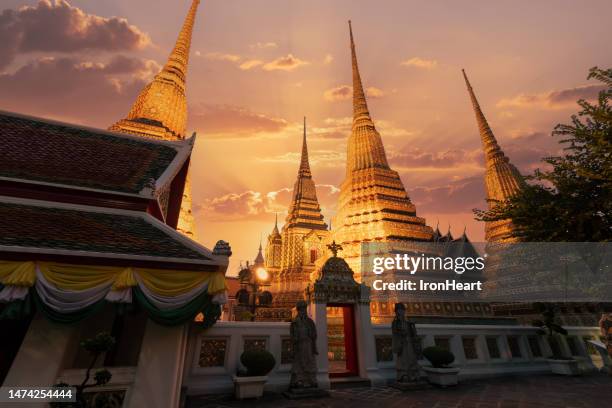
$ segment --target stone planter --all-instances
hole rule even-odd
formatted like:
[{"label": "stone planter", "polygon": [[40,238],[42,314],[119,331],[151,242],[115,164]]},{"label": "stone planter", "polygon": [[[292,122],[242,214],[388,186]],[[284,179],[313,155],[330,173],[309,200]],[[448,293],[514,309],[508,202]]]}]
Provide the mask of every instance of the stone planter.
[{"label": "stone planter", "polygon": [[552,372],[556,374],[571,376],[578,375],[581,373],[578,367],[578,361],[572,359],[568,360],[551,359],[547,359]]},{"label": "stone planter", "polygon": [[458,374],[461,369],[453,367],[442,368],[438,368],[425,366],[423,369],[426,373],[430,383],[444,387],[458,385]]},{"label": "stone planter", "polygon": [[234,376],[233,380],[235,388],[235,397],[240,400],[244,399],[253,398],[259,398],[263,395],[264,387],[268,377],[266,376],[260,376],[242,377]]}]

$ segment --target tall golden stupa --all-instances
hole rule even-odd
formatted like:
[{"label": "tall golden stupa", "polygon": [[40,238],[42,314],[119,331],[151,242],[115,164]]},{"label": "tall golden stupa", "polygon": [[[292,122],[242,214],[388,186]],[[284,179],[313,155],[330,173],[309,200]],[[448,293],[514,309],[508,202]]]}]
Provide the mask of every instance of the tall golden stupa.
[{"label": "tall golden stupa", "polygon": [[[192,35],[196,14],[200,0],[193,1],[175,45],[164,67],[140,93],[127,116],[109,127],[111,131],[167,140],[185,140],[187,121],[186,79]],[[177,230],[190,237],[195,239],[195,226],[192,211],[192,206],[190,176],[187,176]]]},{"label": "tall golden stupa", "polygon": [[398,173],[389,167],[381,137],[376,129],[368,109],[366,98],[359,71],[351,24],[349,20],[353,84],[353,119],[352,132],[348,140],[346,174],[345,178],[340,188],[339,205],[338,212],[333,221],[333,238],[343,246],[342,256],[349,264],[355,273],[355,279],[359,281],[361,277],[361,245],[365,242],[380,242],[431,241],[434,234],[433,229],[425,224],[425,219],[416,216],[416,210],[407,193]]},{"label": "tall golden stupa", "polygon": [[[518,170],[509,160],[500,147],[481,109],[472,87],[464,70],[462,70],[475,114],[478,126],[485,158],[485,180],[486,196],[489,208],[494,208],[499,202],[503,202],[515,195],[524,185],[524,181]],[[485,223],[485,238],[487,242],[512,242],[517,240],[510,235],[514,227],[511,220],[503,220]]]}]

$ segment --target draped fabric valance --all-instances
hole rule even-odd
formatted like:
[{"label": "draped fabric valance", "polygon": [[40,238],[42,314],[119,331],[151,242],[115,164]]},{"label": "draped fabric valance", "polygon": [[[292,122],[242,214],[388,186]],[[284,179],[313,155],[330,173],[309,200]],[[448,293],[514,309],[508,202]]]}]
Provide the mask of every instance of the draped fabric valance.
[{"label": "draped fabric valance", "polygon": [[13,318],[29,313],[35,308],[41,311],[52,320],[67,323],[78,321],[92,314],[106,302],[122,305],[136,303],[145,309],[151,319],[165,325],[177,325],[192,319],[200,312],[204,313],[205,322],[213,323],[220,314],[220,305],[226,302],[226,288],[224,275],[220,272],[207,272],[67,264],[50,262],[34,262],[0,261],[0,303],[8,304],[2,310],[2,317]]}]

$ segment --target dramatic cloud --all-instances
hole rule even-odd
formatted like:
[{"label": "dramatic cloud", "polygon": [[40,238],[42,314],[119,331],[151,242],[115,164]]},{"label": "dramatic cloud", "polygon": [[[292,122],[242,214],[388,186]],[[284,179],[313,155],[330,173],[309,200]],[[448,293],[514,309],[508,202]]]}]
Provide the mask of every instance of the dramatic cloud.
[{"label": "dramatic cloud", "polygon": [[18,53],[37,52],[61,52],[68,53],[87,50],[117,51],[139,49],[150,43],[148,36],[122,18],[113,17],[107,18],[89,14],[63,0],[52,1],[42,0],[35,6],[25,6],[16,10],[8,9],[4,10],[0,16],[0,68],[8,66]]},{"label": "dramatic cloud", "polygon": [[499,108],[527,108],[560,109],[575,106],[577,100],[581,99],[590,100],[594,100],[598,97],[598,93],[606,87],[599,85],[589,85],[559,90],[555,90],[550,92],[537,94],[520,94],[512,98],[501,99],[496,105]]},{"label": "dramatic cloud", "polygon": [[[273,219],[273,214],[277,213],[282,214],[286,213],[292,199],[293,189],[288,186],[277,190],[264,193],[250,190],[237,193],[230,193],[217,197],[201,200],[193,207],[196,214],[201,213],[206,214],[207,220],[214,221],[269,220]],[[325,212],[334,210],[339,190],[336,186],[328,184],[316,185],[318,199],[326,216]]]},{"label": "dramatic cloud", "polygon": [[249,70],[263,64],[263,61],[255,59],[251,59],[245,61],[239,65],[239,68],[243,70]]},{"label": "dramatic cloud", "polygon": [[221,61],[236,62],[240,61],[241,57],[237,55],[217,52],[212,52],[205,54],[205,57],[210,60]]},{"label": "dramatic cloud", "polygon": [[438,66],[438,61],[434,60],[423,59],[418,57],[414,57],[400,63],[400,65],[405,66],[412,67],[429,70],[434,69]]},{"label": "dramatic cloud", "polygon": [[254,44],[251,44],[249,47],[252,49],[274,49],[278,47],[278,45],[274,42],[258,42]]},{"label": "dramatic cloud", "polygon": [[[352,98],[353,90],[352,86],[346,85],[341,85],[324,91],[323,96],[325,100],[332,102],[350,100],[348,99]],[[384,97],[386,94],[382,89],[375,87],[369,87],[365,89],[366,96],[371,99],[376,99]]]},{"label": "dramatic cloud", "polygon": [[47,57],[32,61],[23,66],[13,73],[0,74],[0,108],[35,115],[48,116],[104,127],[124,116],[138,93],[159,69],[159,65],[153,61],[117,56],[107,62],[83,62],[70,57],[56,58]]},{"label": "dramatic cloud", "polygon": [[265,115],[253,112],[245,108],[229,105],[201,104],[190,107],[189,111],[190,115],[189,119],[190,127],[202,132],[208,137],[233,138],[249,137],[259,133],[266,132],[268,133],[277,132],[283,129],[287,126],[287,122],[283,119],[270,117]]},{"label": "dramatic cloud", "polygon": [[309,62],[300,59],[296,57],[291,54],[286,55],[288,56],[280,57],[274,60],[263,65],[263,69],[267,71],[281,70],[286,71],[292,71],[301,66],[309,64]]}]

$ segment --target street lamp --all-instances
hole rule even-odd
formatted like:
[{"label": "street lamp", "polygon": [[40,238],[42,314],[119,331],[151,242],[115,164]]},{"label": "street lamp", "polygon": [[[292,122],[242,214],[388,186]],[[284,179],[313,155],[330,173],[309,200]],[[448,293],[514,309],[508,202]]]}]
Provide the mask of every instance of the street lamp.
[{"label": "street lamp", "polygon": [[268,291],[262,289],[270,285],[270,273],[263,267],[259,267],[254,270],[247,262],[247,266],[240,271],[239,277],[241,288],[236,295],[237,300],[240,306],[249,308],[251,315],[251,321],[255,321],[256,312],[257,308],[264,307],[270,307],[272,302],[272,294]]}]

